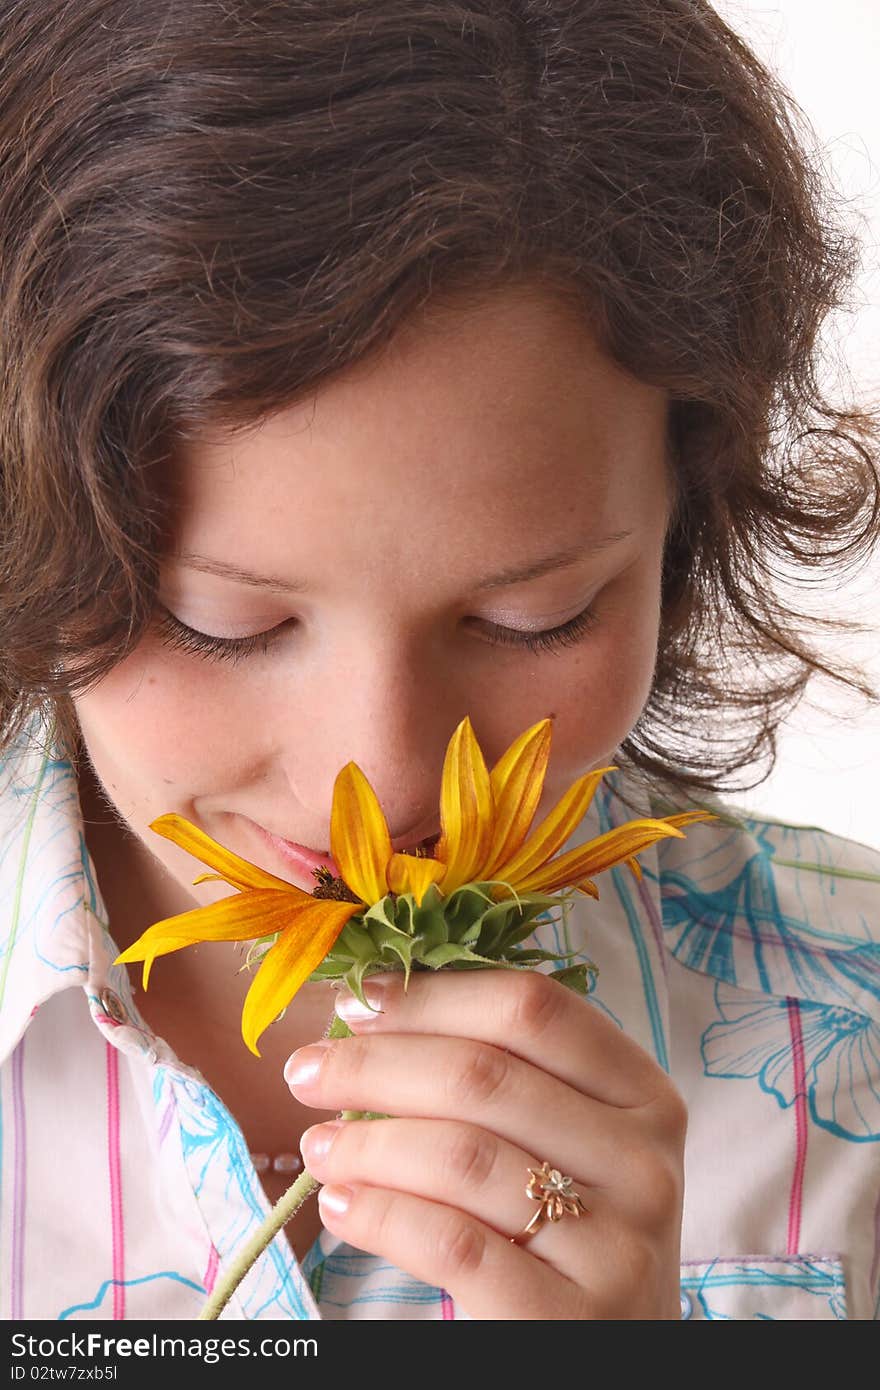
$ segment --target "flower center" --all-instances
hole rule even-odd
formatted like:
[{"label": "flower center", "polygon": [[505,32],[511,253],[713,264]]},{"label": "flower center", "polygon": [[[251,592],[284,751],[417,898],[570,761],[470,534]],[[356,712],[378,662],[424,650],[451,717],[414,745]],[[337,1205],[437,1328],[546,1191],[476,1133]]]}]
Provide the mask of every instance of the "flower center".
[{"label": "flower center", "polygon": [[360,899],[353,893],[341,878],[336,878],[332,875],[331,871],[324,867],[319,867],[311,871],[317,881],[317,886],[312,892],[312,896],[316,898],[359,903]]},{"label": "flower center", "polygon": [[411,849],[404,850],[403,853],[409,854],[415,857],[432,857],[440,838],[439,833],[424,840],[415,847]]}]

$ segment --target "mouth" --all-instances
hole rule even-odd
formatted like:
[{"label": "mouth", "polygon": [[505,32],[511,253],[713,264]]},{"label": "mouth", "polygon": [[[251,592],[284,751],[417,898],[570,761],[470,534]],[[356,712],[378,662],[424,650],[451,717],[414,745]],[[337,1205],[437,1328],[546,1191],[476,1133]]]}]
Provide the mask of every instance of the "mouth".
[{"label": "mouth", "polygon": [[[316,868],[325,868],[335,877],[341,877],[341,873],[329,850],[317,850],[276,835],[257,822],[250,822],[273,850],[283,858],[287,864],[305,874],[311,874]],[[395,852],[412,854],[417,857],[430,857],[439,842],[441,831],[404,847],[393,846]]]}]

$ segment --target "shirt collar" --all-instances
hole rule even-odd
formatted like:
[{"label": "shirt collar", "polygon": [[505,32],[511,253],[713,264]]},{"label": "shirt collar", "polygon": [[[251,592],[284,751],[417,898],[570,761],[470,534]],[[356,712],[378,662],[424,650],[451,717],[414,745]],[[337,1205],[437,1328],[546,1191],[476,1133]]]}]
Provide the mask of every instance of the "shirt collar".
[{"label": "shirt collar", "polygon": [[77,985],[85,990],[94,1023],[125,1051],[148,1052],[153,1060],[170,1051],[145,1028],[134,1006],[126,966],[112,964],[119,951],[110,934],[106,912],[85,838],[77,782],[72,764],[58,743],[52,741],[44,723],[36,718],[0,761],[0,910],[7,934],[0,963],[0,1062],[6,1058],[20,1040],[36,1010],[59,991]]}]

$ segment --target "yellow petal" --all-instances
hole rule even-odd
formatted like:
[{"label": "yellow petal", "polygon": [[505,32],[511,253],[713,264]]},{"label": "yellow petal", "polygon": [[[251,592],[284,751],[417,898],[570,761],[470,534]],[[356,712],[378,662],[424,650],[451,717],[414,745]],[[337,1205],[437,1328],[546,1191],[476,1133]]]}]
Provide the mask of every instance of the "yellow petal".
[{"label": "yellow petal", "polygon": [[432,882],[441,883],[446,873],[446,866],[434,858],[426,857],[418,857],[404,853],[394,853],[389,863],[387,874],[388,889],[395,894],[411,893],[415,898],[417,906],[421,906],[423,896]]},{"label": "yellow petal", "polygon": [[279,889],[293,890],[305,897],[311,897],[289,883],[261,869],[225,848],[185,818],[175,813],[167,813],[151,822],[149,828],[175,843],[219,872],[223,880],[238,888]]},{"label": "yellow petal", "polygon": [[515,885],[518,891],[552,892],[559,888],[611,867],[646,848],[657,840],[666,836],[685,838],[681,830],[664,820],[646,818],[628,822],[559,857],[525,878],[518,878]]},{"label": "yellow petal", "polygon": [[442,775],[440,807],[442,831],[434,856],[447,865],[442,887],[445,896],[461,885],[475,880],[491,855],[494,826],[494,810],[489,773],[469,719],[466,715],[452,735],[447,748]]},{"label": "yellow petal", "polygon": [[249,1050],[257,1056],[261,1055],[256,1045],[258,1039],[267,1026],[285,1009],[301,986],[332,948],[347,921],[361,910],[361,904],[312,899],[310,907],[303,908],[263,958],[244,1001],[241,1024],[242,1036]]},{"label": "yellow petal", "polygon": [[597,887],[591,880],[587,879],[575,885],[578,890],[591,897],[598,900],[600,895]]},{"label": "yellow petal", "polygon": [[679,827],[701,821],[719,818],[716,814],[702,810],[688,812],[675,814],[664,818],[668,823]]},{"label": "yellow petal", "polygon": [[480,872],[482,877],[491,878],[498,866],[511,860],[524,842],[541,798],[552,742],[552,721],[548,718],[534,725],[516,739],[493,767],[490,778],[495,814],[493,843],[491,856]]},{"label": "yellow petal", "polygon": [[201,941],[231,941],[256,939],[280,930],[289,924],[292,916],[303,910],[301,903],[314,904],[317,900],[306,894],[281,893],[273,889],[256,889],[231,895],[217,902],[166,918],[152,925],[133,943],[116,957],[114,964],[144,961],[143,984],[146,989],[152,964],[156,957]]},{"label": "yellow petal", "polygon": [[355,762],[349,762],[337,775],[334,786],[330,826],[331,854],[340,871],[342,879],[363,902],[372,905],[387,895],[386,869],[393,851],[385,817],[370,783]]},{"label": "yellow petal", "polygon": [[[599,890],[591,880],[586,879],[579,883],[573,883],[569,886],[575,891],[579,891],[595,900],[599,900],[600,896]],[[509,898],[510,894],[504,890],[502,886],[495,886],[489,891],[494,901],[501,901]]]},{"label": "yellow petal", "polygon": [[603,775],[607,772],[614,771],[617,767],[606,767],[585,774],[575,781],[528,839],[517,855],[497,868],[496,877],[513,881],[517,887],[549,861],[582,821],[588,810]]}]

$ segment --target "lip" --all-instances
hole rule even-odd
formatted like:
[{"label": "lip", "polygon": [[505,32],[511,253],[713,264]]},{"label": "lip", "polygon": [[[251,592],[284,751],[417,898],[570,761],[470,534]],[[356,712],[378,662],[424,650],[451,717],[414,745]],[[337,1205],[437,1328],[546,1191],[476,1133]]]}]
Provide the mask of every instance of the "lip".
[{"label": "lip", "polygon": [[[291,869],[314,885],[314,869],[325,868],[335,877],[342,877],[335,860],[331,856],[274,834],[258,823],[245,816],[241,817],[258,833],[265,844]],[[437,831],[415,843],[421,845],[425,839],[436,842],[441,832]],[[412,849],[415,845],[407,844],[406,849]],[[395,851],[400,852],[400,848],[394,845]]]},{"label": "lip", "polygon": [[256,822],[250,821],[252,825],[271,849],[291,868],[314,883],[313,871],[320,868],[325,868],[335,877],[340,877],[340,871],[333,858],[304,846],[275,835]]}]

